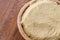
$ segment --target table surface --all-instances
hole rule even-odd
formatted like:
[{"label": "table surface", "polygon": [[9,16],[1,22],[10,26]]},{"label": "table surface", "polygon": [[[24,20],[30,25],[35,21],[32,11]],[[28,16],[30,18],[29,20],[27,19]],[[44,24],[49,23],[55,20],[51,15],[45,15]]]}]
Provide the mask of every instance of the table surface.
[{"label": "table surface", "polygon": [[18,28],[17,27],[17,16],[22,6],[30,0],[0,0],[0,40],[24,40],[20,33],[19,32]]}]

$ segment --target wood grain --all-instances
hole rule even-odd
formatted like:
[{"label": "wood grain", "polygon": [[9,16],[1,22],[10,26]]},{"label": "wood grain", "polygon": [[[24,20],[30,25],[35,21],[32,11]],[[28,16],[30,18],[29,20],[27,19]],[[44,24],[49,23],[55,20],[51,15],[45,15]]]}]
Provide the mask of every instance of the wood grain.
[{"label": "wood grain", "polygon": [[31,0],[0,0],[0,40],[24,40],[20,33],[19,32],[17,26],[17,16],[22,6],[29,1]]}]

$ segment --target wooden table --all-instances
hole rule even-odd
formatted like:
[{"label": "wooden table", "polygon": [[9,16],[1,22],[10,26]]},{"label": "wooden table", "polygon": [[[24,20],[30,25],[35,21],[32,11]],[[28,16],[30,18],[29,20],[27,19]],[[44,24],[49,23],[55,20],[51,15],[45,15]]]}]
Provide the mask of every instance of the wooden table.
[{"label": "wooden table", "polygon": [[0,40],[24,40],[20,34],[18,29],[17,26],[17,16],[21,8],[25,3],[29,1],[30,0],[0,0]]}]

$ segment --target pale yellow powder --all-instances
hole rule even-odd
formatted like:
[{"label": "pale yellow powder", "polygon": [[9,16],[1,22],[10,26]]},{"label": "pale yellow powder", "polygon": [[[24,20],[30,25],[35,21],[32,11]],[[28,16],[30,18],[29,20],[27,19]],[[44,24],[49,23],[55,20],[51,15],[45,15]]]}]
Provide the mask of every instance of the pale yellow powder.
[{"label": "pale yellow powder", "polygon": [[56,5],[58,4],[55,2],[51,2],[53,1],[47,2],[48,1],[44,2],[46,1],[40,1],[42,2],[37,2],[30,6],[25,12],[22,18],[22,25],[24,25],[24,28],[23,26],[25,33],[29,36],[31,36],[29,37],[33,39],[31,40],[58,40],[60,36],[60,5]]}]

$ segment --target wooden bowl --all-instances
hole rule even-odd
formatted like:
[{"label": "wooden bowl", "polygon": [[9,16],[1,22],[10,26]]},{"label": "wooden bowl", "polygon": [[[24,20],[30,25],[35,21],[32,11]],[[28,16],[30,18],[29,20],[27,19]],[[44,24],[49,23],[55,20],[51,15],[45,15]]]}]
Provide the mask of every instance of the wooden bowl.
[{"label": "wooden bowl", "polygon": [[[33,0],[29,2],[24,5],[21,9],[18,15],[17,22],[19,31],[25,40],[32,40],[32,39],[28,37],[25,33],[21,24],[21,20],[24,13],[31,3],[35,2],[35,0]],[[57,0],[53,0],[53,1],[58,2]]]},{"label": "wooden bowl", "polygon": [[19,31],[25,40],[33,40],[29,38],[25,33],[21,24],[22,14],[23,16],[24,12],[29,6],[32,2],[35,2],[33,1],[35,0],[31,1],[25,4],[21,9],[18,15],[17,22]]}]

